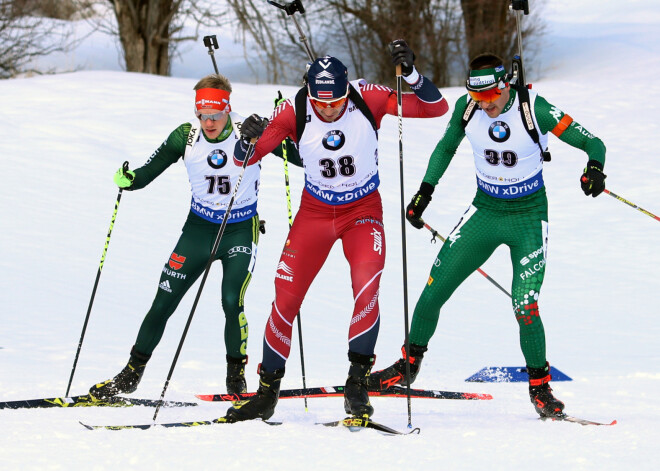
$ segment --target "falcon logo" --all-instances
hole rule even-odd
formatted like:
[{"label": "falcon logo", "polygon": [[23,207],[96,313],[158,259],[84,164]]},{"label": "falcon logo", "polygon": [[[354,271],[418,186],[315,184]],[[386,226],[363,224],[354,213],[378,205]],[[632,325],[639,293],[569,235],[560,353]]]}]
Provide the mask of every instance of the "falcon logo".
[{"label": "falcon logo", "polygon": [[509,126],[505,122],[501,121],[495,121],[490,127],[488,133],[492,140],[499,143],[505,142],[509,138],[511,133]]},{"label": "falcon logo", "polygon": [[334,151],[341,149],[345,143],[345,137],[343,133],[339,130],[332,130],[325,135],[322,140],[322,144],[324,148],[329,150]]},{"label": "falcon logo", "polygon": [[215,169],[219,169],[223,168],[226,164],[228,159],[226,154],[223,150],[219,149],[214,149],[207,157],[207,162],[211,167]]},{"label": "falcon logo", "polygon": [[185,256],[181,256],[173,252],[168,263],[171,268],[175,270],[179,270],[183,265],[186,259],[186,257]]}]

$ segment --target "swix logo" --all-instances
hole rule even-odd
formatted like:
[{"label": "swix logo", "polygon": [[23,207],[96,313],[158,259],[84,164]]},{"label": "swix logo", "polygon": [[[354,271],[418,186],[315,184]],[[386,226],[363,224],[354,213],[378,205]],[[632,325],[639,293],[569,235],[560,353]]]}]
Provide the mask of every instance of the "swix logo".
[{"label": "swix logo", "polygon": [[371,234],[373,235],[374,239],[373,246],[373,250],[379,254],[382,255],[382,242],[383,244],[382,236],[382,232],[381,232],[374,228],[372,228],[373,232]]},{"label": "swix logo", "polygon": [[186,257],[185,256],[181,256],[173,252],[168,263],[168,264],[171,268],[175,270],[179,270],[183,265],[186,259]]},{"label": "swix logo", "polygon": [[[293,275],[294,275],[293,271],[284,261],[280,261],[277,268],[276,277],[282,279],[286,281],[292,282],[293,280]],[[284,275],[279,273],[279,271],[281,271],[286,274]]]},{"label": "swix logo", "polygon": [[159,285],[159,289],[161,289],[167,292],[171,293],[172,291],[171,287],[170,286],[169,280],[165,280]]}]

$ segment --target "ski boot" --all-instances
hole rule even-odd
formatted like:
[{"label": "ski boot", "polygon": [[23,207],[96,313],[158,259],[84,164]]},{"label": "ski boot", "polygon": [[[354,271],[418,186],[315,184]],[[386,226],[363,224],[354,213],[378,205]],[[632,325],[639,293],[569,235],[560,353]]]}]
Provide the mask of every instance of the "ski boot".
[{"label": "ski boot", "polygon": [[100,383],[96,384],[90,388],[89,393],[93,399],[100,400],[105,400],[118,394],[130,394],[136,390],[144,372],[147,363],[151,356],[142,354],[133,347],[127,364],[120,373],[113,378]]},{"label": "ski boot", "polygon": [[373,414],[374,410],[370,403],[367,388],[367,382],[372,366],[375,361],[375,355],[368,356],[348,351],[348,355],[351,363],[349,370],[347,379],[344,390],[344,405],[346,413],[352,414],[357,417],[369,417]]},{"label": "ski boot", "polygon": [[258,390],[255,396],[247,400],[237,402],[230,408],[229,408],[225,417],[228,422],[233,422],[256,419],[260,419],[267,420],[273,415],[279,396],[281,380],[285,372],[284,368],[276,370],[271,373],[261,370],[261,365],[259,365],[259,372],[260,378]]},{"label": "ski boot", "polygon": [[546,361],[546,366],[542,368],[533,368],[527,367],[527,371],[529,376],[529,393],[531,402],[533,403],[536,411],[541,417],[546,417],[561,416],[563,413],[564,403],[555,398],[550,387],[549,382],[552,378],[550,372],[550,366]]},{"label": "ski boot", "polygon": [[[396,385],[407,386],[406,377],[406,351],[405,344],[402,348],[402,358],[389,367],[372,373],[367,380],[367,389],[373,391],[379,391]],[[414,382],[421,367],[421,363],[425,352],[427,351],[427,347],[410,344],[410,356],[408,357],[410,366],[410,384]]]},{"label": "ski boot", "polygon": [[248,360],[248,356],[241,358],[235,358],[228,355],[226,356],[227,364],[226,387],[228,395],[229,394],[247,393],[247,387],[245,377],[245,366]]}]

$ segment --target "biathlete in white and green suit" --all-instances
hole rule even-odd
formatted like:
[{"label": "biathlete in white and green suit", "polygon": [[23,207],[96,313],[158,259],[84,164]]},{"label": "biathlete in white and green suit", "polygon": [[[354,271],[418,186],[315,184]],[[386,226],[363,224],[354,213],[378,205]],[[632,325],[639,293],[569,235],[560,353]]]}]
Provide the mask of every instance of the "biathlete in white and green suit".
[{"label": "biathlete in white and green suit", "polygon": [[[182,124],[174,130],[143,166],[132,171],[121,169],[115,175],[116,185],[127,190],[138,190],[148,185],[172,164],[182,158],[187,170],[192,194],[190,211],[177,244],[163,268],[155,298],[141,325],[128,364],[115,378],[93,385],[89,394],[98,399],[104,399],[117,394],[134,392],[137,387],[149,358],[161,339],[167,322],[188,290],[203,272],[210,257],[215,240],[242,170],[232,162],[235,142],[240,138],[240,124],[244,119],[232,111],[229,102],[231,86],[225,76],[209,75],[196,84],[195,111],[197,121]],[[227,362],[227,388],[229,393],[247,392],[244,369],[247,359],[248,324],[244,309],[244,298],[254,269],[260,230],[260,222],[257,212],[260,166],[255,165],[246,168],[235,198],[215,259],[221,260],[223,269],[221,297],[225,318],[224,336]],[[288,145],[293,164],[300,165],[298,154],[293,145]]]},{"label": "biathlete in white and green suit", "polygon": [[[483,53],[471,62],[467,86],[469,93],[459,98],[445,133],[432,154],[422,184],[405,212],[409,222],[418,229],[424,226],[421,216],[431,199],[435,186],[446,170],[463,138],[467,136],[473,150],[478,188],[475,198],[447,239],[434,262],[426,285],[415,307],[410,330],[410,352],[393,365],[383,370],[372,373],[369,387],[377,389],[405,382],[406,356],[410,364],[412,383],[419,371],[421,361],[437,325],[441,308],[460,284],[486,261],[500,245],[509,246],[513,268],[512,295],[513,310],[519,326],[520,342],[530,379],[530,398],[541,416],[560,415],[565,405],[552,395],[548,382],[551,378],[546,356],[545,332],[539,314],[538,302],[545,271],[548,235],[548,207],[543,178],[543,155],[547,149],[548,133],[552,133],[564,142],[585,152],[589,159],[581,181],[584,193],[595,197],[605,189],[603,167],[605,160],[605,146],[601,141],[568,115],[534,92],[511,87],[501,57]],[[521,115],[521,94],[525,91],[529,93],[530,116],[540,138],[538,143],[533,140]],[[478,107],[469,121],[466,110],[474,102]]]}]

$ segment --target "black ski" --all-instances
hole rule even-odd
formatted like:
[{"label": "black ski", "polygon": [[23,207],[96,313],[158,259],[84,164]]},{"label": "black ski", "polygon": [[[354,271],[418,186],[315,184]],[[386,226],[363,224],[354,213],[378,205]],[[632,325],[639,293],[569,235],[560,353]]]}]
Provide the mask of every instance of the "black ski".
[{"label": "black ski", "polygon": [[[144,430],[156,427],[172,428],[181,427],[192,427],[208,425],[227,424],[238,423],[229,421],[224,417],[212,420],[188,422],[177,422],[156,424],[124,425],[109,426],[107,425],[89,425],[79,421],[79,423],[89,430],[103,429],[112,430],[116,430],[137,429]],[[273,426],[280,425],[283,423],[281,422],[266,421],[260,420],[260,422]]]},{"label": "black ski", "polygon": [[[329,386],[325,387],[315,387],[309,388],[287,389],[280,391],[279,399],[298,398],[341,397],[344,393],[344,386]],[[474,400],[492,400],[492,395],[486,394],[433,390],[418,389],[411,389],[411,398],[443,399]],[[196,395],[197,398],[206,401],[238,401],[248,399],[254,396],[257,393],[251,392],[250,393],[234,394],[220,394]],[[368,391],[369,396],[376,397],[407,397],[407,392],[405,387],[394,386],[380,391]]]},{"label": "black ski", "polygon": [[366,417],[349,416],[342,420],[318,424],[330,427],[342,426],[347,428],[352,431],[358,431],[365,428],[373,429],[381,433],[392,435],[399,435],[420,434],[420,428],[415,428],[408,432],[402,432],[373,421]]},{"label": "black ski", "polygon": [[[94,399],[89,395],[83,395],[79,396],[47,398],[24,400],[0,402],[0,409],[46,408],[60,407],[61,408],[84,407],[125,407],[140,406],[155,407],[159,401],[155,400],[121,397],[117,396],[104,400],[98,400]],[[174,407],[197,406],[197,403],[167,401],[163,401],[163,407]]]},{"label": "black ski", "polygon": [[603,426],[611,426],[617,424],[617,420],[613,420],[613,421],[609,423],[605,423],[588,420],[575,417],[563,413],[559,416],[549,417],[540,417],[540,420],[544,420],[561,421],[571,422],[586,426],[588,425]]}]

